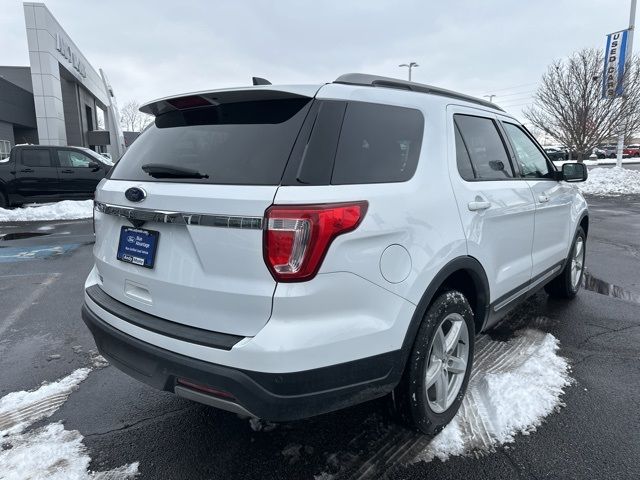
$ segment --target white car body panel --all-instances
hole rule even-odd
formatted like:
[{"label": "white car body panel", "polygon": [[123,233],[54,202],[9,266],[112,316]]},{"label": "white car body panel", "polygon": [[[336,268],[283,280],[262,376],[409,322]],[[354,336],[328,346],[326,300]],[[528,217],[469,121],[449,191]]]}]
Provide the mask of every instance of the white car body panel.
[{"label": "white car body panel", "polygon": [[552,180],[526,180],[531,189],[536,203],[535,220],[535,231],[533,239],[532,256],[532,277],[537,276],[566,258],[575,232],[575,225],[571,218],[572,205],[577,193],[575,187],[569,184]]},{"label": "white car body panel", "polygon": [[[453,202],[445,200],[453,195],[448,185],[432,189],[420,188],[420,182],[408,181],[401,187],[413,201],[410,206],[399,200],[394,191],[398,190],[398,185],[351,185],[335,186],[330,189],[323,187],[280,187],[276,199],[277,204],[298,204],[311,197],[318,203],[344,202],[365,199],[369,202],[368,212],[360,226],[354,231],[336,238],[328,251],[320,269],[320,273],[348,271],[417,304],[432,278],[451,258],[466,255],[466,244]],[[410,262],[401,282],[394,283],[385,279],[380,265],[383,253],[390,245],[400,245],[407,250]],[[407,229],[407,222],[411,223],[411,228]]]}]

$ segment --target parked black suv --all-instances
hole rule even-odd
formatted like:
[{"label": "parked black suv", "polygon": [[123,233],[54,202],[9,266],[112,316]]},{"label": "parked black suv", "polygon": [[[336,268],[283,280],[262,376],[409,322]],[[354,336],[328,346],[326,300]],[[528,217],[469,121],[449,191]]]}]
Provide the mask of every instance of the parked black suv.
[{"label": "parked black suv", "polygon": [[105,157],[89,149],[77,147],[21,145],[13,147],[9,157],[0,161],[0,207],[5,208],[33,202],[43,202],[70,199],[92,199],[97,183],[106,176],[113,164]]}]

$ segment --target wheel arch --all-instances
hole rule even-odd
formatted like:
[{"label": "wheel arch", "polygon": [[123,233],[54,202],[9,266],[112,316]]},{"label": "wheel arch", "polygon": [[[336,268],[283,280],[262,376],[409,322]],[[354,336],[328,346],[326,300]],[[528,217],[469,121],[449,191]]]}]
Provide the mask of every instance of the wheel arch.
[{"label": "wheel arch", "polygon": [[478,260],[470,256],[461,256],[450,261],[439,271],[430,283],[420,299],[412,317],[402,346],[403,360],[403,370],[414,343],[418,330],[426,312],[439,293],[449,289],[456,289],[461,291],[468,299],[474,312],[474,321],[476,328],[476,334],[482,330],[487,321],[490,298],[490,289],[486,274],[484,269]]},{"label": "wheel arch", "polygon": [[586,237],[588,237],[589,223],[589,216],[587,212],[584,212],[581,216],[579,221],[578,224],[579,227],[582,227]]}]

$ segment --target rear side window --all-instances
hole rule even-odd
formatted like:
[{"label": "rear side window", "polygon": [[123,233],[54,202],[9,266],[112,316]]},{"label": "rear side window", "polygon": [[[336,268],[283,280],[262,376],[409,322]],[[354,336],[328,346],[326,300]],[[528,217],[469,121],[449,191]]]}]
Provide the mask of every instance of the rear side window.
[{"label": "rear side window", "polygon": [[482,180],[500,180],[513,178],[514,174],[504,144],[494,121],[488,118],[456,114],[454,120],[465,146],[473,168],[475,179]]},{"label": "rear side window", "polygon": [[23,149],[21,153],[22,157],[22,161],[23,165],[33,167],[52,167],[51,162],[50,153],[48,149]]},{"label": "rear side window", "polygon": [[88,168],[91,166],[92,160],[87,156],[81,153],[75,151],[67,150],[58,150],[57,154],[58,156],[58,162],[60,167],[69,168]]},{"label": "rear side window", "polygon": [[298,183],[310,185],[326,185],[330,184],[338,140],[340,136],[342,123],[346,107],[346,102],[338,101],[320,101],[311,111],[309,122],[312,128],[309,134],[303,126],[300,136],[307,135],[298,143],[303,149],[300,155],[300,163],[296,171],[295,177]]},{"label": "rear side window", "polygon": [[[264,100],[223,104],[216,106],[173,111],[156,117],[155,122],[137,138],[113,170],[111,178],[118,180],[249,185],[278,185],[311,100],[305,96],[275,100]],[[152,176],[142,169],[150,163],[161,168],[174,166],[201,174],[202,178],[171,178]]]},{"label": "rear side window", "polygon": [[338,143],[331,184],[352,184],[401,182],[409,180],[415,172],[420,152],[424,127],[424,118],[421,112],[415,109],[385,105],[357,102],[350,102],[346,110]]}]

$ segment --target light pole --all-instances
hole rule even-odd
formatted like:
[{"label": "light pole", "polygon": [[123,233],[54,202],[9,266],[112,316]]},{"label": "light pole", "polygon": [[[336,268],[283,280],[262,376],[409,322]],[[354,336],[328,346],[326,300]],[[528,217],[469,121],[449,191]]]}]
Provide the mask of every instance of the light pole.
[{"label": "light pole", "polygon": [[493,103],[493,98],[498,95],[492,94],[488,95],[484,95],[483,97],[489,98],[489,102]]},{"label": "light pole", "polygon": [[411,62],[407,64],[400,64],[399,67],[408,67],[408,80],[411,81],[412,77],[412,68],[414,67],[418,67],[419,65],[415,62]]},{"label": "light pole", "polygon": [[[631,0],[629,26],[628,41],[626,55],[626,59],[632,59],[633,51],[633,42],[635,23],[637,0]],[[625,131],[624,132],[624,128],[618,139],[616,165],[618,167],[622,167],[622,163]],[[623,97],[623,103],[625,100]]]}]

